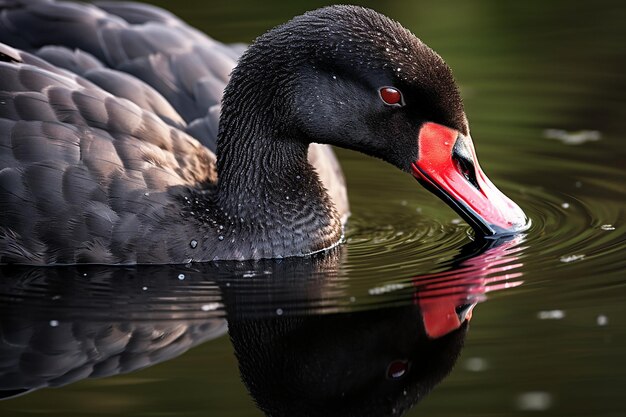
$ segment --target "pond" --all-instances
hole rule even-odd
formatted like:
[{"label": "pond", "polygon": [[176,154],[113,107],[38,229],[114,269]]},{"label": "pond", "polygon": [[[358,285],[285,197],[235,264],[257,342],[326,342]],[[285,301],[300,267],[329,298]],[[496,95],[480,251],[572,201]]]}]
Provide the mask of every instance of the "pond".
[{"label": "pond", "polygon": [[[408,1],[360,2],[398,20],[439,53],[452,68],[460,86],[481,165],[491,179],[527,213],[533,224],[523,235],[497,241],[476,240],[469,226],[443,203],[397,169],[357,153],[337,149],[348,183],[352,215],[346,231],[346,244],[330,253],[299,260],[135,268],[76,267],[52,268],[0,267],[0,384],[7,394],[19,394],[20,383],[40,389],[0,402],[0,416],[50,416],[174,415],[263,416],[262,408],[274,415],[358,415],[455,416],[480,415],[621,416],[625,414],[626,358],[626,178],[623,122],[626,118],[625,5],[617,1],[580,2]],[[266,30],[302,12],[327,4],[319,1],[257,2],[235,0],[217,5],[198,1],[155,2],[220,41],[248,43]]]}]

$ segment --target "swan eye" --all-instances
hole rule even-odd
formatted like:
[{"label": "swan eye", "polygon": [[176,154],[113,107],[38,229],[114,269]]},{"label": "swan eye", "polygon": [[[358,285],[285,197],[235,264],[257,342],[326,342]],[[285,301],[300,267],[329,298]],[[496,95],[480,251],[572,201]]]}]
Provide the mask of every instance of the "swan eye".
[{"label": "swan eye", "polygon": [[395,360],[388,365],[387,370],[387,375],[386,375],[388,379],[398,379],[404,376],[408,370],[409,366],[409,362],[406,360]]},{"label": "swan eye", "polygon": [[393,87],[381,87],[379,90],[379,95],[381,99],[386,105],[393,106],[403,106],[404,102],[402,94],[399,90]]}]

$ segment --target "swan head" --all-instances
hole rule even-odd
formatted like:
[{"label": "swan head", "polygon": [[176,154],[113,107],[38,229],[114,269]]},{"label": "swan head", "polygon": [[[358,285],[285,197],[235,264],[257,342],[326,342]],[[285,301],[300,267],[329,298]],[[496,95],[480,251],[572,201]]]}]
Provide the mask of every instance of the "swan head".
[{"label": "swan head", "polygon": [[410,174],[459,213],[482,235],[497,235],[514,233],[526,229],[528,222],[521,208],[497,189],[484,173],[478,164],[460,94],[450,69],[440,56],[399,23],[372,10],[356,6],[330,6],[301,15],[259,37],[241,58],[224,95],[221,129],[235,122],[232,113],[243,113],[263,135],[279,142],[324,143],[359,151],[387,162]]}]

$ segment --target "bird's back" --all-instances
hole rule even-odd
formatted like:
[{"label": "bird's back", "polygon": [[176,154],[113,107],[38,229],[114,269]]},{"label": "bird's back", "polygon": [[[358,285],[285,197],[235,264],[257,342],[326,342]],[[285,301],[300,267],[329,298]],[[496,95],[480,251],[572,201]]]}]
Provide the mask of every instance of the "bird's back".
[{"label": "bird's back", "polygon": [[[1,128],[0,204],[3,214],[0,218],[0,262],[35,263],[124,263],[177,261],[161,233],[176,234],[175,225],[162,232],[160,227],[176,209],[176,193],[188,187],[204,187],[216,181],[214,154],[220,96],[234,62],[234,52],[200,34],[165,12],[145,5],[110,5],[131,22],[90,5],[41,1],[0,1],[0,41],[22,50],[16,50],[3,45],[0,50],[0,120]],[[186,129],[197,130],[196,139]]]},{"label": "bird's back", "polygon": [[[215,157],[221,95],[243,46],[226,46],[197,31],[161,9],[138,3],[105,3],[93,5],[45,1],[0,0],[0,43],[0,78],[0,212],[0,263],[166,263],[183,261],[172,237],[184,233],[175,222],[180,196],[189,188],[209,192],[217,180]],[[341,214],[347,215],[348,209],[344,180],[336,160],[329,147],[313,144],[309,155]]]}]

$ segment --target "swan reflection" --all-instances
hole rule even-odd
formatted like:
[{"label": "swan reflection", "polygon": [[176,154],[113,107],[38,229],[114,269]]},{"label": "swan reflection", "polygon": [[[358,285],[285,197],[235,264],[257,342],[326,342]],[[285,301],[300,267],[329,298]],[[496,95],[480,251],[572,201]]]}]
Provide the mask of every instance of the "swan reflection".
[{"label": "swan reflection", "polygon": [[339,272],[343,251],[306,259],[201,265],[120,268],[100,267],[66,267],[60,268],[0,267],[0,398],[10,398],[46,387],[58,387],[87,378],[101,378],[134,371],[177,357],[192,347],[228,333],[238,361],[241,378],[259,408],[270,416],[328,416],[401,415],[418,402],[451,371],[462,349],[473,307],[490,291],[520,284],[521,236],[510,240],[473,242],[462,249],[446,270],[385,284],[354,300],[349,285]]}]

